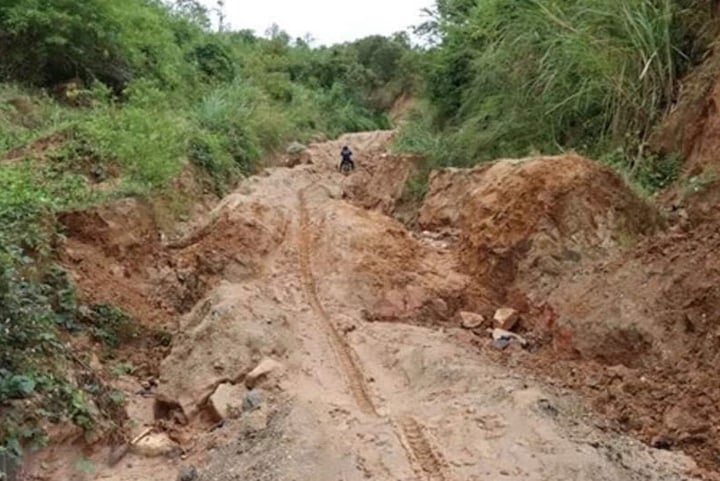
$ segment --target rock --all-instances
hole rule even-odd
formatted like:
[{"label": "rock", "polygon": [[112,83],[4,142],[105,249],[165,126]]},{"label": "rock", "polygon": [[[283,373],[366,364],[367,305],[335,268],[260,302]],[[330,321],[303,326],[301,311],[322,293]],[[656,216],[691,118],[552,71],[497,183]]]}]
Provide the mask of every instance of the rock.
[{"label": "rock", "polygon": [[246,393],[246,389],[241,385],[235,385],[226,383],[219,385],[213,394],[209,397],[209,405],[212,410],[215,417],[219,420],[238,417],[243,404]]},{"label": "rock", "polygon": [[194,481],[198,479],[198,474],[197,470],[195,466],[187,466],[182,468],[179,472],[177,477],[177,481]]},{"label": "rock", "polygon": [[263,396],[259,390],[253,389],[247,393],[242,403],[242,410],[246,412],[254,411],[260,407],[263,402]]},{"label": "rock", "polygon": [[279,362],[269,358],[265,358],[249,373],[245,377],[245,385],[248,389],[252,389],[261,381],[272,373],[281,371],[283,367]]},{"label": "rock", "polygon": [[138,455],[146,457],[157,457],[171,454],[178,446],[164,433],[152,433],[143,438],[135,444],[131,446],[131,451]]},{"label": "rock", "polygon": [[482,315],[470,312],[462,311],[459,314],[461,322],[462,327],[466,329],[473,329],[481,327],[485,323],[485,319]]},{"label": "rock", "polygon": [[503,350],[509,346],[512,340],[505,338],[501,339],[497,339],[493,341],[493,346],[499,350]]},{"label": "rock", "polygon": [[495,325],[499,328],[508,331],[512,330],[515,326],[519,318],[519,314],[518,311],[512,308],[501,308],[496,311],[494,317]]},{"label": "rock", "polygon": [[509,343],[513,341],[517,341],[521,346],[525,347],[530,343],[524,338],[514,333],[501,329],[497,328],[492,330],[492,336],[495,343],[506,341]]}]

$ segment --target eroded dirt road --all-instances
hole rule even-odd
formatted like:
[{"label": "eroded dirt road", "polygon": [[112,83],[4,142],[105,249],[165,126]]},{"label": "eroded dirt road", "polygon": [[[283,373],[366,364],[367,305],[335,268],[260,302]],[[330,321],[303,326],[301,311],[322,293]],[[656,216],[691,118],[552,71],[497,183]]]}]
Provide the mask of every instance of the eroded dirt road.
[{"label": "eroded dirt road", "polygon": [[[393,159],[382,156],[392,136],[388,131],[349,135],[337,141],[311,147],[312,164],[289,168],[275,168],[250,179],[218,205],[198,234],[181,243],[184,252],[196,248],[212,236],[215,244],[226,238],[224,263],[218,283],[178,323],[172,350],[159,367],[159,388],[154,398],[131,398],[129,411],[137,433],[151,425],[170,436],[178,450],[156,458],[132,451],[113,467],[106,463],[107,452],[96,452],[86,457],[93,469],[81,469],[67,451],[56,452],[33,470],[40,479],[175,480],[182,467],[196,465],[201,480],[316,481],[408,481],[581,480],[586,481],[681,480],[694,464],[683,455],[652,449],[630,439],[598,429],[598,422],[571,393],[557,391],[496,364],[461,341],[466,332],[458,328],[432,329],[401,323],[368,322],[368,311],[392,310],[394,304],[439,316],[452,310],[451,303],[471,282],[457,265],[463,261],[446,243],[411,233],[401,224],[384,213],[407,176],[407,165],[387,166]],[[219,424],[208,415],[209,400],[220,384],[242,386],[247,374],[264,358],[272,358],[284,366],[259,385],[262,407]],[[347,142],[358,154],[359,172],[344,178],[334,170],[340,146]],[[401,288],[405,294],[396,298],[387,293]]]}]

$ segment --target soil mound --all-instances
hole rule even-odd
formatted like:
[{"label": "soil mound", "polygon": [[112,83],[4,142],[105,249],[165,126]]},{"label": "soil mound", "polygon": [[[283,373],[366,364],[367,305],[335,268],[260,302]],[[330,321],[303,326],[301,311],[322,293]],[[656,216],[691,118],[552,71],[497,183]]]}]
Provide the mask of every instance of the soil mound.
[{"label": "soil mound", "polygon": [[173,307],[160,296],[155,295],[157,288],[151,283],[150,267],[168,262],[168,257],[163,253],[160,234],[152,209],[149,205],[132,199],[126,199],[89,210],[68,212],[61,215],[59,219],[65,229],[66,241],[60,253],[60,260],[70,273],[78,288],[81,302],[88,304],[112,304],[125,310],[135,318],[148,324],[161,325],[169,320],[174,312]]},{"label": "soil mound", "polygon": [[453,254],[446,250],[439,250],[410,234],[401,223],[377,211],[369,211],[345,203],[321,201],[322,192],[317,191],[309,197],[323,207],[310,209],[313,255],[313,262],[320,287],[334,298],[341,299],[344,304],[364,311],[367,319],[377,321],[400,321],[418,324],[428,324],[446,321],[453,315],[468,283],[468,278],[460,273]]},{"label": "soil mound", "polygon": [[404,193],[407,181],[415,171],[416,160],[412,156],[400,155],[389,155],[385,153],[379,153],[372,157],[361,159],[356,172],[346,178],[343,183],[344,197],[359,206],[368,209],[376,209],[388,215],[395,214],[397,205]]},{"label": "soil mound", "polygon": [[661,441],[692,454],[707,468],[715,469],[720,446],[717,422],[720,417],[720,394],[716,380],[717,364],[720,360],[720,324],[716,313],[720,302],[720,262],[716,253],[720,247],[720,227],[715,223],[705,223],[688,233],[676,228],[640,243],[635,249],[607,263],[594,266],[576,275],[571,282],[565,282],[548,297],[547,301],[556,315],[555,326],[567,334],[565,342],[584,362],[558,363],[558,352],[545,352],[549,363],[546,367],[556,376],[594,398],[596,409],[649,443]]},{"label": "soil mound", "polygon": [[476,299],[474,309],[481,309],[506,301],[513,287],[526,292],[532,297],[539,297],[557,283],[558,278],[584,262],[602,258],[621,246],[627,245],[639,236],[651,232],[658,224],[658,215],[631,191],[618,176],[609,169],[587,159],[574,155],[539,157],[517,160],[503,160],[470,169],[445,169],[431,174],[428,196],[420,211],[419,224],[425,230],[457,229],[460,233],[459,255],[466,270],[475,279],[475,290],[470,297]]}]

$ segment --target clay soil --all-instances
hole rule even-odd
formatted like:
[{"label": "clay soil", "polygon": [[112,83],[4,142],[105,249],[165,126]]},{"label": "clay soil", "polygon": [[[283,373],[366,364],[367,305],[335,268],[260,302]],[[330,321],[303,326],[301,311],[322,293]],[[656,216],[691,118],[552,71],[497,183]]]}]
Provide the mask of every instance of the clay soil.
[{"label": "clay soil", "polygon": [[[310,146],[303,165],[271,168],[247,180],[177,239],[164,240],[152,209],[140,202],[127,200],[90,211],[69,213],[61,219],[67,230],[62,258],[86,303],[113,303],[133,315],[146,329],[172,332],[172,346],[128,345],[120,353],[146,368],[112,381],[127,395],[125,444],[63,439],[29,461],[26,471],[34,479],[175,480],[181,470],[194,465],[201,480],[498,480],[652,480],[711,479],[718,469],[720,404],[716,375],[720,338],[716,320],[719,231],[708,222],[697,225],[667,218],[627,188],[612,172],[576,155],[500,161],[470,170],[447,170],[433,173],[428,197],[415,215],[408,216],[402,189],[415,166],[414,159],[387,154],[393,132],[369,132]],[[461,327],[459,311],[471,311],[490,320],[499,307],[513,307],[521,313],[516,331],[531,343],[525,350],[515,343],[499,351],[483,325],[469,330]],[[224,389],[244,394],[252,386],[261,397],[260,407],[218,420],[217,394]],[[347,177],[336,172],[338,149],[347,142],[357,154],[358,169]],[[268,357],[283,366],[256,385],[250,371]],[[151,430],[152,448],[126,444]],[[414,230],[397,220],[416,218]],[[148,376],[156,383],[143,391]]]}]

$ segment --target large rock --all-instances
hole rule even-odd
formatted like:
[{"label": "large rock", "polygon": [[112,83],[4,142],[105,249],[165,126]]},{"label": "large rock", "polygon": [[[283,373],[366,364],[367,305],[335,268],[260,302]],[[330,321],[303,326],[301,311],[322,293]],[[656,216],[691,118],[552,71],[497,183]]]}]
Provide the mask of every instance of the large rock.
[{"label": "large rock", "polygon": [[219,385],[213,394],[209,397],[209,405],[215,418],[219,420],[234,418],[240,415],[244,399],[246,395],[246,389],[241,385],[235,385],[226,383]]},{"label": "large rock", "polygon": [[297,142],[292,142],[286,150],[287,155],[286,166],[291,168],[300,164],[311,163],[311,155],[308,150],[306,146],[302,144]]}]

